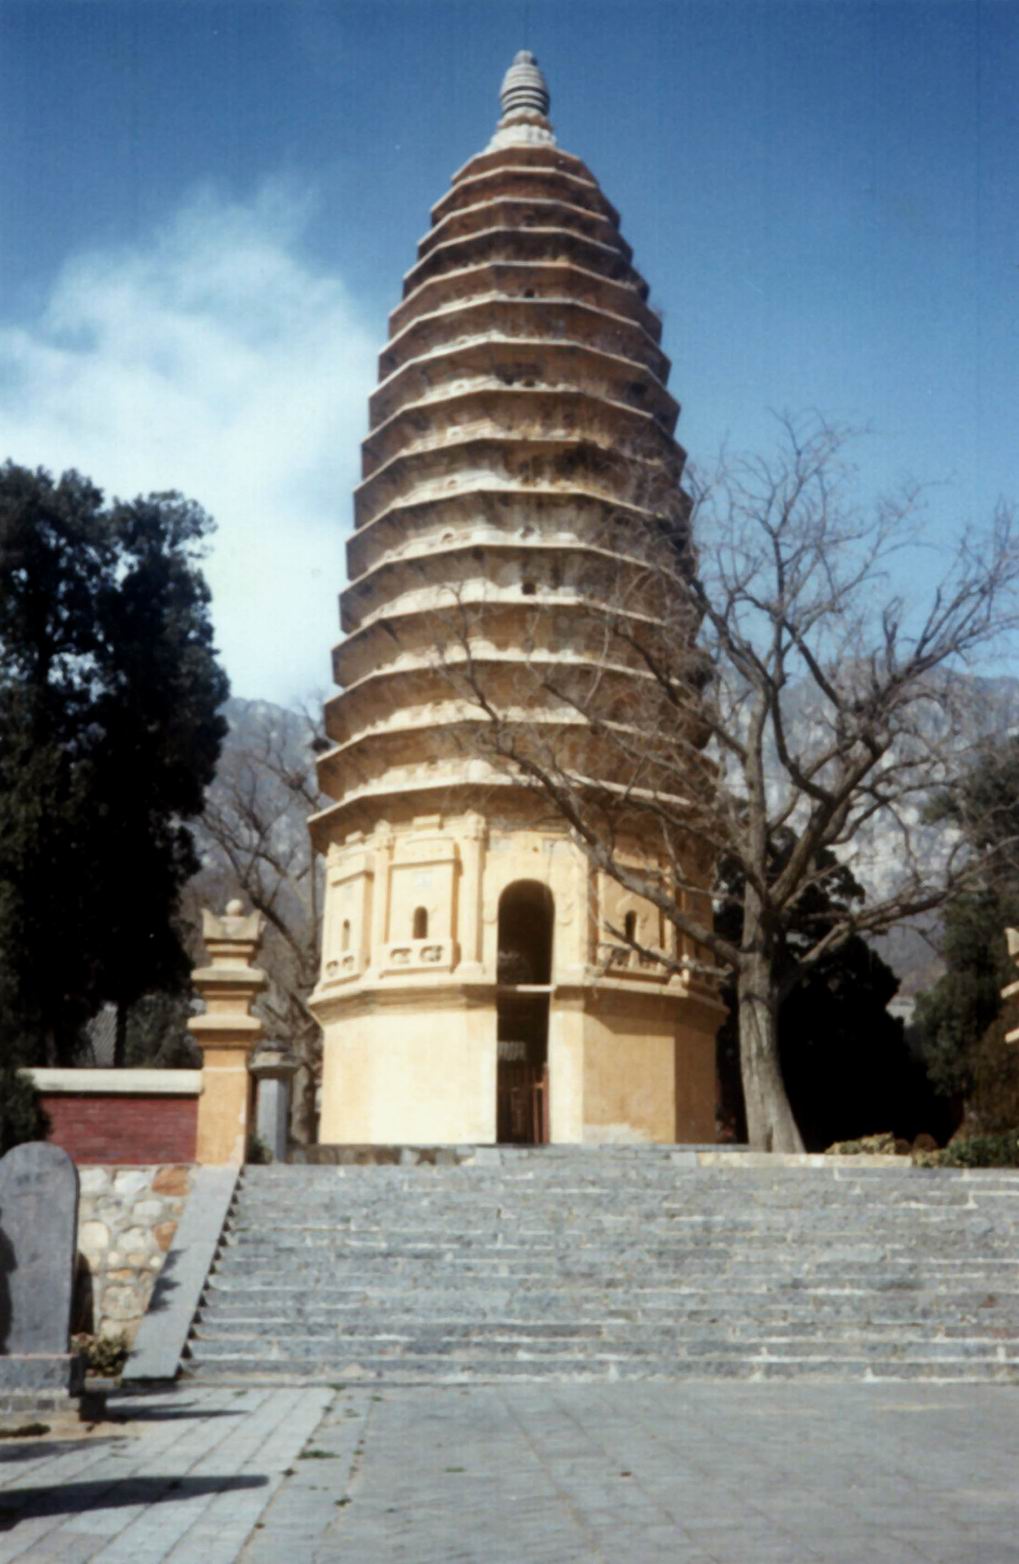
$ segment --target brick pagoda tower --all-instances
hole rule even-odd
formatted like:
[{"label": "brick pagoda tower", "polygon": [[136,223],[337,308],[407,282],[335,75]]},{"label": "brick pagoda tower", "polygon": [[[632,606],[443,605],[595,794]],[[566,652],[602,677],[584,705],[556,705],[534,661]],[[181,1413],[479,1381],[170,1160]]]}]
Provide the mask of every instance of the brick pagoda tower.
[{"label": "brick pagoda tower", "polygon": [[[518,702],[529,657],[590,663],[598,570],[609,539],[665,505],[681,530],[689,507],[679,485],[684,457],[672,434],[679,408],[667,390],[659,324],[610,204],[583,163],[558,148],[548,119],[549,91],[532,55],[519,53],[502,84],[502,117],[489,147],[465,165],[437,206],[390,323],[364,451],[333,672],[342,690],[326,707],[332,748],[320,761],[321,788],[334,802],[311,822],[316,845],[328,860],[322,967],[311,1005],[325,1032],[320,1140],[329,1143],[704,1141],[714,1140],[714,1040],[721,1010],[710,985],[625,952],[606,962],[607,927],[630,930],[645,947],[677,947],[659,912],[595,870],[543,801],[470,745],[470,715],[441,652],[456,614],[497,698]],[[656,872],[655,859],[635,841],[634,861]]]}]

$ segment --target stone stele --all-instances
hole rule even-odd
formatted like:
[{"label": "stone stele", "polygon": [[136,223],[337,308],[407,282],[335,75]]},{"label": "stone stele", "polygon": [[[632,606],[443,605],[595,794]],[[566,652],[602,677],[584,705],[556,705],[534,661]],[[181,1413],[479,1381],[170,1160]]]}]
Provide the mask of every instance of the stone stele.
[{"label": "stone stele", "polygon": [[17,1145],[0,1160],[0,1354],[8,1357],[68,1354],[69,1346],[78,1214],[79,1183],[76,1165],[64,1150],[41,1141]]}]

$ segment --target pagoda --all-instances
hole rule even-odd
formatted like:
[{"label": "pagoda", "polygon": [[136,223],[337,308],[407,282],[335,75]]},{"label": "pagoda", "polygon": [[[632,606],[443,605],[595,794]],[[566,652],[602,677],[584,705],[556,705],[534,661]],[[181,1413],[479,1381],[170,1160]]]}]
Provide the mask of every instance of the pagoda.
[{"label": "pagoda", "polygon": [[[619,540],[665,510],[680,533],[689,516],[660,324],[619,229],[619,217],[584,164],[558,147],[548,118],[549,90],[532,54],[518,53],[501,87],[502,116],[488,148],[465,164],[437,205],[390,322],[365,439],[333,674],[341,690],[325,708],[331,748],[320,758],[320,788],[333,802],[311,821],[314,841],[327,860],[321,977],[310,1002],[324,1032],[320,1141],[349,1144],[696,1142],[714,1141],[716,994],[693,959],[667,967],[646,955],[680,947],[660,911],[598,870],[542,795],[472,741],[479,717],[451,674],[456,645],[507,711],[571,742],[562,713],[535,709],[540,684],[526,678],[536,659],[577,669],[597,660],[598,584]],[[652,848],[635,839],[629,853],[644,872],[664,872]],[[624,688],[640,671],[613,669]],[[711,864],[690,871],[707,887]]]}]

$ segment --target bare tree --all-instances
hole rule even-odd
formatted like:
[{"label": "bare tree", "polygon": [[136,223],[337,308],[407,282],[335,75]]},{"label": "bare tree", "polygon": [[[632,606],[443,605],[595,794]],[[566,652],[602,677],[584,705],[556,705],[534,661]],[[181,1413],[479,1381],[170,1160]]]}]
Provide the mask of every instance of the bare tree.
[{"label": "bare tree", "polygon": [[[986,533],[965,532],[939,581],[926,592],[893,585],[929,574],[931,555],[920,552],[921,495],[913,489],[862,512],[854,503],[846,432],[814,419],[808,426],[784,419],[775,457],[724,461],[715,479],[695,489],[693,511],[699,554],[693,552],[684,506],[658,504],[653,522],[614,514],[600,539],[587,539],[555,591],[541,592],[529,613],[524,670],[492,656],[492,595],[461,584],[440,635],[439,661],[467,708],[456,726],[462,742],[543,794],[597,867],[658,908],[674,932],[669,949],[635,947],[669,968],[733,974],[737,995],[742,1078],[751,1144],[777,1150],[803,1149],[781,1077],[776,1036],[777,1006],[797,975],[854,934],[876,933],[937,907],[973,869],[972,853],[963,837],[934,833],[925,826],[925,802],[954,788],[977,738],[968,670],[1015,628],[1019,549],[1011,513],[1000,507]],[[850,856],[869,898],[829,916],[782,987],[778,959],[790,921]],[[733,883],[740,884],[742,934],[737,941],[719,934],[713,913]]]},{"label": "bare tree", "polygon": [[321,1071],[321,1030],[305,1004],[317,978],[321,913],[321,866],[312,853],[306,819],[320,804],[312,762],[319,729],[310,701],[304,711],[293,712],[257,704],[232,724],[196,835],[203,867],[188,888],[191,902],[221,905],[238,893],[265,917],[267,926],[260,959],[270,982],[258,1005],[268,1036],[290,1046],[302,1066],[296,1082],[293,1122],[300,1139],[314,1138],[315,1094]]}]

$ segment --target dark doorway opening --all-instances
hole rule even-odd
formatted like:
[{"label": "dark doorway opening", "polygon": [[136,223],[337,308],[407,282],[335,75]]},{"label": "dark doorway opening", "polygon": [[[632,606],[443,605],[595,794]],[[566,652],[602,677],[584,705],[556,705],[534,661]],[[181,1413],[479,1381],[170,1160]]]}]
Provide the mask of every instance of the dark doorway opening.
[{"label": "dark doorway opening", "polygon": [[549,1140],[548,1036],[554,905],[549,889],[536,881],[518,881],[506,888],[500,899],[498,921],[497,1016],[497,1138],[500,1143],[543,1144]]}]

